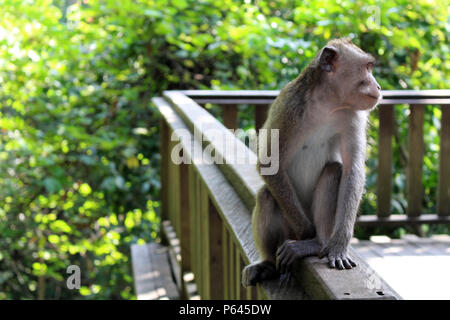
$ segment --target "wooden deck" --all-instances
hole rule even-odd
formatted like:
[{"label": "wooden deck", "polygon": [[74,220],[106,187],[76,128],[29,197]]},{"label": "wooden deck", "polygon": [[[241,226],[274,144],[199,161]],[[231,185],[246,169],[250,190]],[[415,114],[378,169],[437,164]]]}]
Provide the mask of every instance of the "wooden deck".
[{"label": "wooden deck", "polygon": [[352,245],[356,252],[405,300],[416,299],[422,300],[435,299],[450,299],[450,236],[446,235],[439,235],[428,238],[420,238],[414,235],[407,235],[400,239],[391,239],[385,236],[373,236],[370,241],[366,240],[362,241],[354,239]]},{"label": "wooden deck", "polygon": [[136,294],[138,300],[176,300],[180,298],[180,296],[174,281],[169,260],[168,248],[156,243],[149,243],[151,244],[137,245],[133,245],[131,248],[131,253]]}]

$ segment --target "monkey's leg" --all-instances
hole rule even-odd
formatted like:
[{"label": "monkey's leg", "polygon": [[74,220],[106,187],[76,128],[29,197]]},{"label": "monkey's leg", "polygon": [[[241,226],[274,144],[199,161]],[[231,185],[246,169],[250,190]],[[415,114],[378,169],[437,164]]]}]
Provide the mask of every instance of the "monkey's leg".
[{"label": "monkey's leg", "polygon": [[[324,167],[315,190],[313,199],[312,208],[313,217],[318,239],[321,245],[322,246],[327,244],[330,239],[334,229],[335,223],[337,203],[339,188],[342,172],[342,165],[339,163],[329,163]],[[356,266],[356,263],[347,257],[343,258],[336,257],[328,260],[331,268],[346,269],[350,269]]]},{"label": "monkey's leg", "polygon": [[278,277],[275,267],[275,253],[278,247],[284,240],[288,238],[286,224],[280,211],[280,209],[276,204],[275,200],[271,194],[267,187],[263,187],[257,194],[256,205],[252,217],[252,224],[255,241],[261,255],[261,261],[247,266],[243,269],[242,282],[244,287],[255,285],[259,282]]},{"label": "monkey's leg", "polygon": [[[281,273],[289,272],[294,261],[309,256],[318,255],[323,245],[327,243],[331,236],[334,227],[338,193],[342,169],[341,163],[329,163],[323,169],[318,181],[315,189],[311,208],[314,224],[316,231],[316,238],[307,240],[296,241],[292,240],[288,240],[278,249],[277,254],[276,268]],[[342,260],[340,261],[330,261],[330,266],[336,266],[344,268],[355,265],[353,261]]]}]

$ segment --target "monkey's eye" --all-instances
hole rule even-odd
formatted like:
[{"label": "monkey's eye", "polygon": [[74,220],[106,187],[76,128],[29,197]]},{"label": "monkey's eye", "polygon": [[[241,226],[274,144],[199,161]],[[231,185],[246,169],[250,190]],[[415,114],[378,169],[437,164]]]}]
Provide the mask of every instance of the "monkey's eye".
[{"label": "monkey's eye", "polygon": [[369,62],[366,67],[369,72],[371,72],[373,68],[374,64],[373,62]]}]

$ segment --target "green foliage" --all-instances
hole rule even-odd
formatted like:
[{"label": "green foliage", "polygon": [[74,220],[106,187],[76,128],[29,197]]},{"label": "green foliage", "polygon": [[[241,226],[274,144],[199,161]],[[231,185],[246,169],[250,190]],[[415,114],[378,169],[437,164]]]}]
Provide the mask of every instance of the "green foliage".
[{"label": "green foliage", "polygon": [[[34,1],[0,0],[0,244],[0,298],[133,298],[129,251],[130,244],[155,240],[157,233],[159,195],[158,117],[149,99],[166,89],[278,89],[296,76],[330,37],[351,36],[356,44],[376,56],[379,62],[374,72],[383,88],[436,89],[449,87],[448,2],[419,0],[361,1],[323,1],[153,0],[98,1],[38,0]],[[427,149],[424,171],[427,176],[425,208],[434,209],[438,144],[439,111],[429,108],[426,115]],[[397,148],[394,155],[396,165],[393,207],[397,211],[404,209],[404,172]],[[82,272],[82,290],[69,291],[65,286],[66,268],[72,264],[80,265]],[[375,205],[374,173],[369,172],[365,210],[372,213]],[[376,169],[376,132],[371,128],[369,166]],[[406,124],[399,116],[398,149],[406,137]],[[250,112],[242,109],[242,126],[250,128]]]}]

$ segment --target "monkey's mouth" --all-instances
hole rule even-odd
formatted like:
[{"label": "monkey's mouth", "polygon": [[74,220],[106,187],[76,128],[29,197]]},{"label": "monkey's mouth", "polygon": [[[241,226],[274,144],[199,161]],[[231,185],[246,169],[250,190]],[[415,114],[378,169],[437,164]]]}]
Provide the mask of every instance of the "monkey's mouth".
[{"label": "monkey's mouth", "polygon": [[375,96],[370,94],[366,94],[367,96],[373,99],[377,100],[382,97],[380,96]]}]

